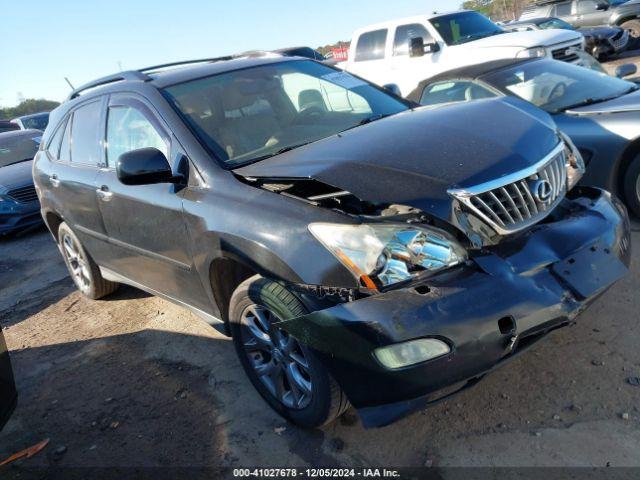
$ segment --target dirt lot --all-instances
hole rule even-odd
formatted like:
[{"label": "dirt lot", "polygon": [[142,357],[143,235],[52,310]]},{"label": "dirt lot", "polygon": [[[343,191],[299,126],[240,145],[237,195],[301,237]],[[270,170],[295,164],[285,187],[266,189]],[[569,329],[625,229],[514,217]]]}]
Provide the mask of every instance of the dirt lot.
[{"label": "dirt lot", "polygon": [[634,223],[633,246],[637,255],[629,275],[595,303],[573,327],[553,332],[548,339],[462,395],[382,429],[364,430],[353,412],[323,431],[305,432],[287,424],[268,408],[244,376],[229,340],[188,311],[126,286],[103,301],[89,302],[75,291],[51,237],[43,230],[0,241],[0,319],[11,353],[20,396],[18,408],[0,436],[0,459],[49,437],[52,443],[42,452],[16,468],[63,466],[121,467],[342,465],[365,466],[640,466],[640,388],[626,383],[629,376],[640,376],[640,294],[640,224]]}]

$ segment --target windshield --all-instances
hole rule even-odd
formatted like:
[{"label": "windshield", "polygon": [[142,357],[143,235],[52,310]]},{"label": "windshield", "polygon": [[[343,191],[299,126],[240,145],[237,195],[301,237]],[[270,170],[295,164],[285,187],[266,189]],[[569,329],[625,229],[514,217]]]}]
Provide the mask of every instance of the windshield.
[{"label": "windshield", "polygon": [[49,118],[49,113],[42,113],[44,114],[32,115],[34,116],[23,117],[20,119],[25,129],[35,129],[43,131],[45,130],[48,124]]},{"label": "windshield", "polygon": [[17,131],[15,132],[8,132],[0,134],[0,168],[16,163],[32,160],[36,153],[41,139],[41,134]]},{"label": "windshield", "polygon": [[168,97],[185,118],[201,141],[228,167],[232,168],[266,158],[377,119],[407,110],[408,104],[345,72],[339,71],[312,61],[299,60],[265,65],[226,73],[191,81],[165,88]]},{"label": "windshield", "polygon": [[542,29],[557,29],[574,30],[574,27],[570,24],[560,19],[556,18],[550,18],[537,24]]},{"label": "windshield", "polygon": [[482,38],[504,33],[504,30],[484,16],[476,12],[462,12],[438,17],[429,20],[447,44],[448,45],[458,45]]},{"label": "windshield", "polygon": [[635,84],[582,67],[563,62],[548,60],[530,62],[506,69],[487,75],[483,80],[506,93],[518,96],[551,113],[556,113],[564,110],[615,98],[638,88]]}]

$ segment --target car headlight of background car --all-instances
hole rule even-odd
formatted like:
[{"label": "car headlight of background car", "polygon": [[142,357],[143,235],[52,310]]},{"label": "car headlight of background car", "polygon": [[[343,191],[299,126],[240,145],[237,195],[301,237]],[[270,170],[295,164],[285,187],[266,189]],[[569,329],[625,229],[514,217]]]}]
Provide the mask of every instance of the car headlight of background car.
[{"label": "car headlight of background car", "polygon": [[546,56],[546,52],[545,48],[541,47],[532,47],[534,48],[529,48],[521,50],[516,54],[516,58],[533,58],[542,57]]},{"label": "car headlight of background car", "polygon": [[457,265],[467,259],[467,252],[452,236],[441,230],[430,227],[396,224],[365,224],[355,225],[315,223],[309,225],[310,232],[344,265],[368,288],[374,289],[409,280],[424,272],[434,272]]},{"label": "car headlight of background car", "polygon": [[572,189],[578,182],[585,172],[585,164],[581,154],[580,153],[569,137],[561,132],[558,132],[561,139],[565,145],[564,152],[566,163],[565,163],[567,171],[567,191]]}]

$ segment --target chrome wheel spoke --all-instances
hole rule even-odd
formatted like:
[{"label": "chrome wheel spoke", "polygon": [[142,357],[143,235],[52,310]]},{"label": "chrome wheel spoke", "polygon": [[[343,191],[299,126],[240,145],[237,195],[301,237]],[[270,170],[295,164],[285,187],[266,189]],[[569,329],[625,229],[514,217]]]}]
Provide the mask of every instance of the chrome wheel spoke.
[{"label": "chrome wheel spoke", "polygon": [[258,364],[254,364],[254,370],[255,368],[257,374],[262,377],[263,376],[267,375],[267,376],[271,375],[273,371],[277,368],[273,361],[268,361],[270,362]]},{"label": "chrome wheel spoke", "polygon": [[301,391],[305,394],[311,394],[312,388],[311,382],[305,378],[298,368],[298,367],[293,364],[289,364],[287,367],[288,377],[290,380],[291,384]]},{"label": "chrome wheel spoke", "polygon": [[307,361],[305,357],[295,352],[293,352],[289,354],[289,358],[298,365],[306,371],[308,371],[309,366]]},{"label": "chrome wheel spoke", "polygon": [[297,341],[285,331],[273,326],[280,318],[264,307],[257,305],[250,305],[242,312],[241,321],[241,344],[256,376],[272,396],[288,408],[299,409],[305,408],[311,400],[312,392],[312,384],[309,372],[309,364]]},{"label": "chrome wheel spoke", "polygon": [[266,317],[265,311],[260,308],[261,307],[251,307],[250,311],[253,315],[256,321],[256,323],[267,335],[270,330],[270,325]]},{"label": "chrome wheel spoke", "polygon": [[267,351],[271,351],[272,345],[270,339],[260,336],[254,336],[253,332],[249,329],[248,329],[252,337],[244,342],[244,348],[249,352],[257,350]]}]

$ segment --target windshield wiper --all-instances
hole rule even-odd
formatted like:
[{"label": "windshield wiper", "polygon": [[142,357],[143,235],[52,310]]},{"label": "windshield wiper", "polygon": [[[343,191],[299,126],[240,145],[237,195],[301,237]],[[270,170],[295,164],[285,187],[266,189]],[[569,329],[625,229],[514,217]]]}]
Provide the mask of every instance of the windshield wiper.
[{"label": "windshield wiper", "polygon": [[341,133],[352,129],[361,126],[368,124],[373,122],[390,116],[394,114],[376,114],[365,118],[360,121],[356,124],[341,131],[339,132]]},{"label": "windshield wiper", "polygon": [[[556,113],[559,112],[570,110],[572,109],[604,102],[618,98],[624,94],[607,97],[599,98],[589,98],[582,100],[584,101],[577,102],[568,106],[564,106],[555,110]],[[625,93],[631,93],[627,92]]]},{"label": "windshield wiper", "polygon": [[305,142],[298,144],[287,146],[280,149],[274,152],[258,157],[249,160],[241,163],[233,167],[235,168],[267,159],[287,152],[298,148],[306,145],[313,142],[309,142]]}]

